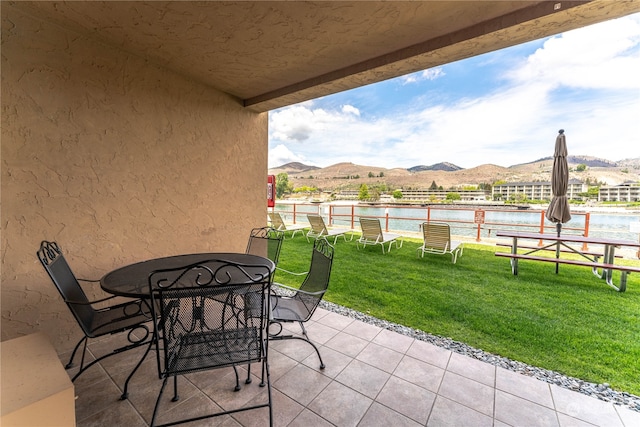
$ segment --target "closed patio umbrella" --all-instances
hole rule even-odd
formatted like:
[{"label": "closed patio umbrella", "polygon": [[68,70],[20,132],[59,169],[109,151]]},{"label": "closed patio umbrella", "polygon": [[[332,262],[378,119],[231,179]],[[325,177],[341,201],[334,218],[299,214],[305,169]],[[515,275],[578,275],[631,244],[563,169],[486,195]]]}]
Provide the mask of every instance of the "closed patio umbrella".
[{"label": "closed patio umbrella", "polygon": [[[569,175],[568,171],[566,139],[562,128],[556,139],[551,182],[553,196],[546,214],[546,218],[551,221],[556,223],[557,235],[559,238],[561,232],[562,224],[568,222],[571,218],[570,210],[567,195]],[[556,257],[559,257],[560,242],[557,243]],[[556,264],[556,274],[558,271],[558,264]]]}]

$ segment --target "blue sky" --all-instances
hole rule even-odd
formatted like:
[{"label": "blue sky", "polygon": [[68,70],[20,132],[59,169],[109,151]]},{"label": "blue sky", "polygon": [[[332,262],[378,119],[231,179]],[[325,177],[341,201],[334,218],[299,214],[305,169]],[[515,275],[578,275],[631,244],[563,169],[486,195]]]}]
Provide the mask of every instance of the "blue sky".
[{"label": "blue sky", "polygon": [[342,162],[389,168],[401,168],[447,162],[466,168],[487,164],[506,166],[532,161],[552,155],[558,129],[565,129],[569,154],[593,156],[615,161],[640,157],[640,13],[434,68],[269,112],[269,168],[295,161],[322,167]]}]

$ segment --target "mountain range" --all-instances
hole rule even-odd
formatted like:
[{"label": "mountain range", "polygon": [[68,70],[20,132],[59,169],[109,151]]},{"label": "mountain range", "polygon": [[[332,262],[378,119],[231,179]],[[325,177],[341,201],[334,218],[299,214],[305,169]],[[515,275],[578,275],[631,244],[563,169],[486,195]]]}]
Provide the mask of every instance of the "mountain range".
[{"label": "mountain range", "polygon": [[[357,189],[362,184],[374,185],[385,184],[391,188],[410,188],[415,189],[428,188],[434,182],[445,189],[484,184],[492,184],[497,181],[516,182],[539,182],[550,181],[553,157],[545,157],[531,162],[505,167],[491,164],[487,164],[465,169],[449,162],[437,163],[429,166],[419,165],[409,168],[387,168],[376,166],[357,165],[352,163],[340,163],[321,168],[297,162],[288,163],[269,170],[269,174],[287,173],[290,182],[297,188],[303,186],[314,187],[326,191],[333,191],[343,189]],[[627,159],[614,161],[588,156],[568,156],[570,179],[577,179],[591,184],[618,185],[628,182],[640,183],[640,158]]]}]

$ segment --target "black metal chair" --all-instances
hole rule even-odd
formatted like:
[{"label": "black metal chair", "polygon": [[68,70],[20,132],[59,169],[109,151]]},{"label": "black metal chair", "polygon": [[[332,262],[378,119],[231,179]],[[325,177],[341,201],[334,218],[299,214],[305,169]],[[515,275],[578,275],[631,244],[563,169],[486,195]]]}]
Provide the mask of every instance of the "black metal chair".
[{"label": "black metal chair", "polygon": [[[299,289],[293,288],[278,284],[278,286],[293,292],[293,296],[271,295],[271,316],[270,325],[279,325],[279,330],[275,333],[270,333],[270,340],[300,339],[307,342],[314,348],[320,360],[320,368],[325,369],[318,347],[309,339],[304,325],[312,316],[328,288],[333,260],[334,249],[323,236],[315,240],[311,260],[310,268],[304,280]],[[282,335],[283,329],[282,322],[298,322],[302,330],[303,337],[292,335]]]},{"label": "black metal chair", "polygon": [[252,228],[245,253],[265,257],[271,260],[277,266],[284,236],[284,232],[271,227]]},{"label": "black metal chair", "polygon": [[[174,401],[178,400],[177,376],[220,368],[233,367],[236,378],[235,391],[241,390],[236,366],[262,362],[262,386],[267,385],[268,403],[260,404],[196,416],[179,421],[180,423],[201,420],[222,415],[268,407],[270,422],[272,426],[272,406],[268,364],[268,299],[270,292],[272,272],[268,266],[239,264],[224,260],[214,259],[177,268],[155,271],[148,276],[153,308],[159,319],[156,333],[159,376],[163,381],[154,409],[151,425],[155,425],[163,392],[169,378],[174,377]],[[250,307],[246,304],[247,295],[252,295],[251,302],[256,304],[260,312],[258,316],[254,306]],[[252,310],[251,316],[246,314],[245,310]],[[172,421],[168,426],[178,422]]]},{"label": "black metal chair", "polygon": [[[279,256],[284,238],[285,232],[268,226],[266,227],[252,229],[248,242],[247,248],[245,253],[266,257],[275,263],[276,269],[288,274],[298,276],[306,275],[309,272],[294,272],[278,267]],[[273,283],[276,284],[280,287],[280,283]]]},{"label": "black metal chair", "polygon": [[[37,254],[38,258],[49,275],[85,335],[76,345],[65,368],[70,369],[73,365],[73,361],[80,346],[84,343],[79,371],[72,377],[73,382],[90,367],[106,358],[143,345],[148,345],[146,352],[127,379],[122,397],[127,398],[127,388],[129,381],[138,368],[148,352],[153,341],[147,324],[152,318],[151,310],[146,302],[138,299],[100,308],[94,308],[94,304],[100,304],[117,297],[111,296],[97,300],[90,301],[78,281],[96,282],[93,280],[77,279],[64,257],[60,248],[56,242],[42,241]],[[115,349],[110,353],[101,356],[85,366],[84,362],[87,348],[88,339],[122,332],[128,332],[127,337],[129,344]]]}]

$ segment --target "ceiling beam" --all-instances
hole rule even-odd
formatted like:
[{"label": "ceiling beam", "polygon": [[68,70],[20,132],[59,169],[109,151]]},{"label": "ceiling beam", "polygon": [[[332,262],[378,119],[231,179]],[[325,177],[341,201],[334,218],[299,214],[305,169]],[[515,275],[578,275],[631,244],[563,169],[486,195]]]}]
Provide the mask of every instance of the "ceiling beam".
[{"label": "ceiling beam", "polygon": [[378,82],[489,52],[557,34],[596,23],[616,18],[640,11],[640,2],[633,0],[617,0],[559,1],[544,1],[497,18],[488,20],[455,32],[438,37],[383,55],[299,82],[285,87],[243,100],[245,106],[252,110],[262,112]]}]

